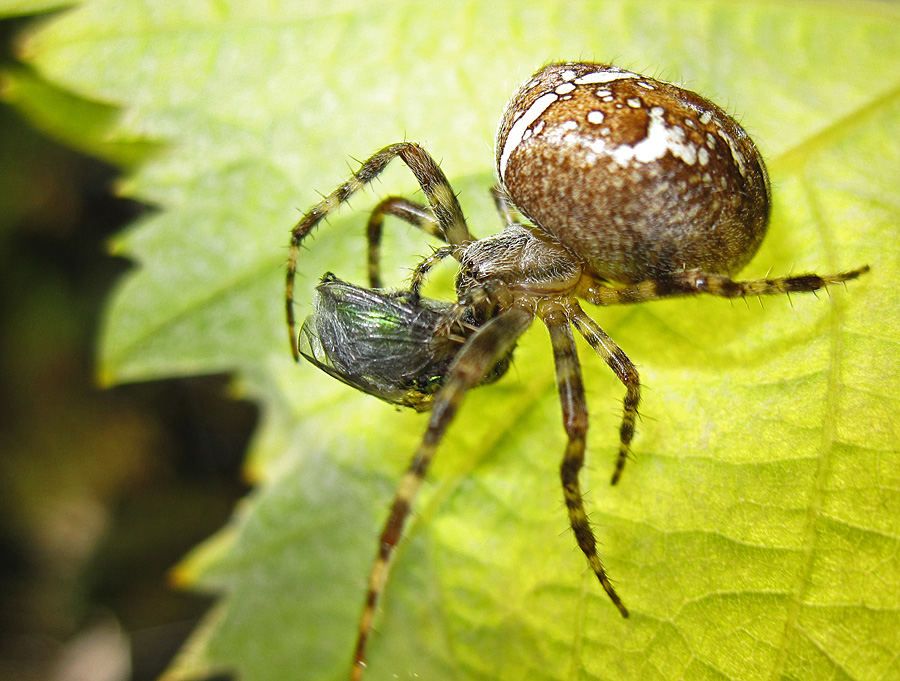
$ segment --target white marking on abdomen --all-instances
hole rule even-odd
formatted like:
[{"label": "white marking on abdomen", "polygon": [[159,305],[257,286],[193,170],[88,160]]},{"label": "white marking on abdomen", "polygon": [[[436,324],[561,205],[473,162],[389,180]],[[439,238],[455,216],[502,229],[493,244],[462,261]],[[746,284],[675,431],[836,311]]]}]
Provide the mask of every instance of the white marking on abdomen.
[{"label": "white marking on abdomen", "polygon": [[610,82],[623,79],[640,78],[640,75],[632,72],[624,71],[598,71],[585,74],[573,80],[578,85]]},{"label": "white marking on abdomen", "polygon": [[652,108],[650,112],[650,121],[646,137],[635,145],[620,145],[611,151],[612,158],[620,165],[624,166],[633,161],[640,163],[650,163],[663,157],[667,151],[689,165],[693,165],[697,159],[697,147],[691,143],[684,143],[684,129],[677,127],[670,127],[666,125],[664,116],[665,110],[658,106]]},{"label": "white marking on abdomen", "polygon": [[499,168],[501,179],[505,179],[505,173],[509,158],[514,150],[523,140],[525,133],[529,126],[543,114],[549,106],[560,98],[555,94],[551,92],[541,96],[534,101],[525,112],[514,124],[511,128],[504,143],[499,163]]}]

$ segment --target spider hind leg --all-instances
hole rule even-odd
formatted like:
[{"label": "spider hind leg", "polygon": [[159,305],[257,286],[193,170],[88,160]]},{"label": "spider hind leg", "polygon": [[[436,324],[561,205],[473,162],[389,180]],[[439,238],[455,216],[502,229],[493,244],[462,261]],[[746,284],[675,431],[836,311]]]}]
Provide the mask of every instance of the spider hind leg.
[{"label": "spider hind leg", "polygon": [[869,271],[868,265],[853,270],[820,276],[814,273],[753,280],[735,280],[726,275],[710,273],[695,269],[677,271],[655,278],[617,288],[596,281],[579,292],[588,302],[598,305],[634,304],[675,297],[681,297],[704,294],[727,298],[742,298],[795,293],[814,292],[836,284],[841,284],[854,279]]}]

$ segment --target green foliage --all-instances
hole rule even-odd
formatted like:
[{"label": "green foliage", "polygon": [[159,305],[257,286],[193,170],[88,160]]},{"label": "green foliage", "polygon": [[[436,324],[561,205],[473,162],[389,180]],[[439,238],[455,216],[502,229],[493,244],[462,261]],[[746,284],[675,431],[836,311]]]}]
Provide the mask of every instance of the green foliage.
[{"label": "green foliage", "polygon": [[74,4],[76,0],[3,0],[0,3],[0,18],[15,17],[23,15],[34,14],[54,10]]},{"label": "green foliage", "polygon": [[[395,567],[371,649],[369,679],[882,679],[900,677],[900,374],[898,370],[900,228],[900,14],[889,3],[455,2],[436,10],[415,2],[200,2],[94,0],[62,15],[30,36],[22,53],[46,86],[75,94],[20,97],[19,108],[68,139],[72,130],[55,107],[68,98],[121,106],[117,119],[89,127],[88,146],[103,156],[143,139],[166,144],[129,175],[124,190],[161,208],[119,238],[114,247],[138,263],[112,298],[101,344],[101,375],[113,382],[229,369],[266,410],[249,466],[260,485],[229,526],[195,553],[177,573],[186,584],[223,593],[220,604],[171,673],[173,679],[218,668],[237,668],[247,680],[344,678],[368,569],[393,487],[424,426],[423,417],[395,410],[290,360],[281,312],[287,233],[301,212],[347,175],[346,162],[401,138],[419,139],[441,160],[479,236],[499,227],[489,201],[492,133],[508,95],[539,65],[554,58],[595,58],[679,80],[735,111],[769,159],[776,204],[770,235],[745,276],[872,265],[868,276],[826,296],[765,300],[765,307],[702,298],[591,312],[640,367],[646,388],[635,453],[618,488],[608,488],[622,390],[605,366],[582,347],[592,413],[590,468],[583,477],[607,566],[634,616],[623,621],[588,573],[566,526],[556,474],[563,443],[547,335],[534,328],[519,347],[516,368],[498,384],[473,392],[444,445]],[[318,233],[302,257],[297,310],[302,319],[317,277],[327,270],[362,283],[364,211],[387,193],[414,194],[415,182],[399,166]],[[394,285],[427,247],[415,231],[392,223],[386,248]],[[447,271],[433,292],[448,294]]]}]

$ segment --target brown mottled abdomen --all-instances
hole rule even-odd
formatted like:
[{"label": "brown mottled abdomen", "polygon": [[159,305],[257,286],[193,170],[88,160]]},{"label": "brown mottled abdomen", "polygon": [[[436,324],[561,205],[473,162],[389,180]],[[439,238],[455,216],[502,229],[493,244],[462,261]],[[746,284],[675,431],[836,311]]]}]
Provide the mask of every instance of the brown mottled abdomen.
[{"label": "brown mottled abdomen", "polygon": [[696,94],[661,81],[603,64],[568,63],[548,65],[519,89],[504,114],[497,140],[497,164],[500,180],[514,206],[538,228],[559,240],[569,251],[602,278],[627,284],[656,278],[677,270],[698,269],[711,273],[735,274],[754,256],[765,234],[770,206],[769,185],[763,161],[749,136],[732,118],[714,104]]}]

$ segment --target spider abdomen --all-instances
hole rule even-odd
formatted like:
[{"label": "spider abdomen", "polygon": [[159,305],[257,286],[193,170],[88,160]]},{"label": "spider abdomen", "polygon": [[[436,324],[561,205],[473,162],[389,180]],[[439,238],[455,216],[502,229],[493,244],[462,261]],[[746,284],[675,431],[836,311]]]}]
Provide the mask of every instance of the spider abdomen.
[{"label": "spider abdomen", "polygon": [[710,273],[735,274],[755,255],[767,228],[770,202],[769,184],[762,158],[746,132],[719,107],[691,91],[609,65],[586,63],[563,63],[546,66],[520,88],[504,112],[497,140],[497,168],[502,185],[512,204],[540,230],[553,237],[600,278],[625,283],[656,279],[678,270],[697,269]]}]

